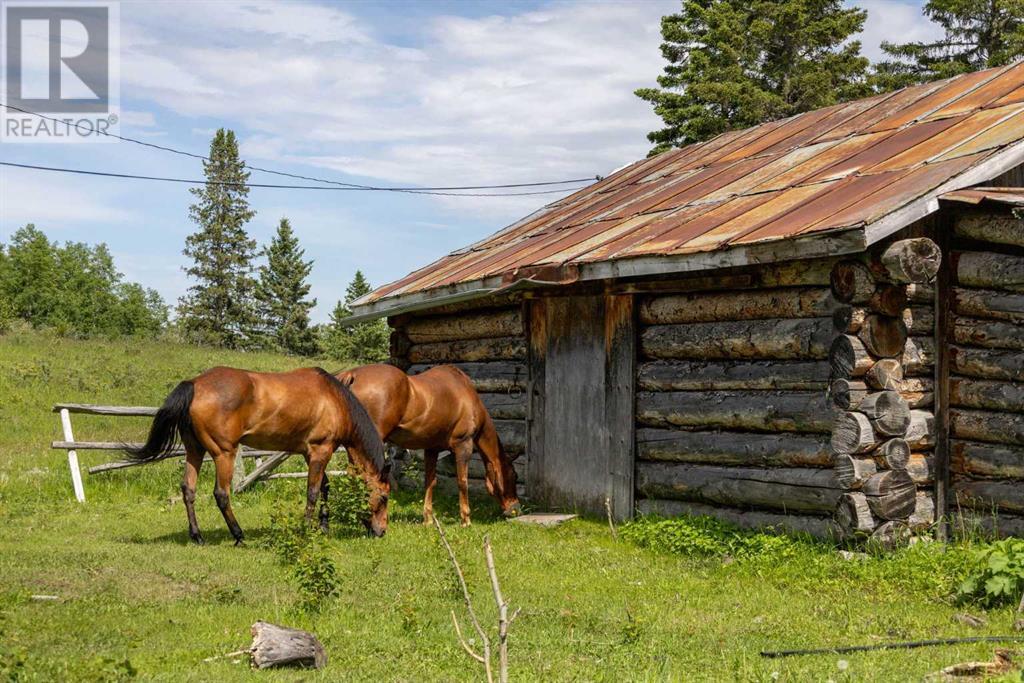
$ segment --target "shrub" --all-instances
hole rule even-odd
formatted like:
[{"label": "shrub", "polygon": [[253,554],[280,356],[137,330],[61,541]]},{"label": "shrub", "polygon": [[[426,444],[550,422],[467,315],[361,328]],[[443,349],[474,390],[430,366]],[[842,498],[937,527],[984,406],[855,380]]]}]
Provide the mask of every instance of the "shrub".
[{"label": "shrub", "polygon": [[1024,539],[1010,538],[982,545],[973,554],[973,566],[958,589],[958,597],[964,600],[971,600],[988,607],[1018,600],[1024,590]]},{"label": "shrub", "polygon": [[362,534],[365,530],[363,522],[369,518],[369,493],[364,482],[360,477],[350,474],[347,474],[332,478],[330,487],[329,504],[330,515],[332,524],[343,532]]},{"label": "shrub", "polygon": [[638,518],[622,526],[621,533],[624,538],[640,546],[661,551],[685,555],[710,557],[727,555],[739,558],[764,558],[783,559],[795,555],[805,542],[797,538],[763,532],[746,531],[711,517],[694,517],[684,516],[670,519],[651,517]]},{"label": "shrub", "polygon": [[314,531],[306,536],[306,543],[299,551],[293,566],[293,574],[296,580],[301,598],[301,604],[304,609],[316,611],[322,608],[324,601],[337,595],[340,591],[341,584],[336,565],[330,556],[326,538],[320,531]]}]

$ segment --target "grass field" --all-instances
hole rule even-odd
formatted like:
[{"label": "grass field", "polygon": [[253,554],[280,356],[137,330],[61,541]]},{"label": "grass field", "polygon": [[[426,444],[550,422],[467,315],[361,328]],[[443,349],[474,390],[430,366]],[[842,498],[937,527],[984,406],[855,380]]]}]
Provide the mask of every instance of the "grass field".
[{"label": "grass field", "polygon": [[[212,499],[212,467],[203,472],[197,509],[208,546],[188,546],[184,511],[178,496],[179,464],[171,462],[86,478],[87,504],[74,503],[64,454],[47,448],[61,433],[49,406],[59,401],[154,405],[180,380],[216,363],[275,370],[309,364],[299,358],[219,352],[152,342],[71,341],[23,330],[0,337],[0,679],[31,680],[238,680],[479,681],[480,669],[459,648],[451,626],[450,611],[463,612],[456,584],[433,529],[421,526],[416,492],[394,495],[391,527],[385,539],[332,537],[329,550],[341,572],[342,592],[316,612],[304,612],[288,567],[260,543],[275,505],[303,506],[302,484],[278,480],[235,497],[234,507],[249,540],[247,547],[233,547]],[[786,544],[776,557],[752,561],[659,554],[613,538],[602,520],[579,520],[551,530],[501,522],[490,500],[475,500],[474,526],[458,529],[451,499],[441,499],[440,511],[484,618],[494,619],[480,550],[483,534],[491,534],[506,597],[523,610],[511,634],[511,678],[522,681],[727,680],[913,680],[951,663],[991,657],[991,644],[771,660],[759,658],[758,650],[1012,632],[1013,610],[971,611],[986,616],[989,625],[975,630],[953,620],[960,610],[948,597],[962,565],[963,551],[918,546],[890,557],[849,563],[821,544]],[[256,672],[230,659],[203,660],[247,646],[249,625],[260,618],[317,632],[327,648],[330,663],[322,673]],[[139,439],[146,422],[75,416],[76,435],[81,439]],[[109,454],[83,453],[83,466],[102,462]],[[38,594],[59,596],[54,602],[31,599]]]}]

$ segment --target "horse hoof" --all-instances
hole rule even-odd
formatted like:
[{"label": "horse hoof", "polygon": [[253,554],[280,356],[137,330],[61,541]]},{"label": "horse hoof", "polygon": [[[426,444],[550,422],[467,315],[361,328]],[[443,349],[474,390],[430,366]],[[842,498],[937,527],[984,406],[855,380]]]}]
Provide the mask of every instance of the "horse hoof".
[{"label": "horse hoof", "polygon": [[205,545],[205,541],[203,537],[197,534],[198,535],[191,536],[191,539],[194,544],[198,546],[202,546]]},{"label": "horse hoof", "polygon": [[235,540],[235,542],[234,546],[237,547],[244,547],[244,543],[242,538],[239,538]]}]

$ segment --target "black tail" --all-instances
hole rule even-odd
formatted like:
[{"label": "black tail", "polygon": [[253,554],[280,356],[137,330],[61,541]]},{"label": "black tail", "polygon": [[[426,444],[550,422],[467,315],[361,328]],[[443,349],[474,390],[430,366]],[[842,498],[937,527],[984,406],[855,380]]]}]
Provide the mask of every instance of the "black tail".
[{"label": "black tail", "polygon": [[375,425],[364,407],[350,389],[334,375],[321,368],[315,368],[345,401],[355,426],[355,438],[357,442],[356,446],[361,448],[373,461],[375,466],[381,474],[382,479],[388,477],[389,467],[385,454],[385,448]]},{"label": "black tail", "polygon": [[192,436],[190,408],[194,395],[194,386],[192,381],[183,381],[170,393],[154,418],[146,443],[139,448],[124,448],[130,459],[138,461],[153,461],[167,457],[173,452],[178,434],[181,434],[183,440]]}]

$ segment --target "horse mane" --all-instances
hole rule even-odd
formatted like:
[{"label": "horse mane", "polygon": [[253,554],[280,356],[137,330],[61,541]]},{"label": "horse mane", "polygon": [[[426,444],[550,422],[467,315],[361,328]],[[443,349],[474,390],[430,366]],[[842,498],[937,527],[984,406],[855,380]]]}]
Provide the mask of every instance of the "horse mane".
[{"label": "horse mane", "polygon": [[321,368],[314,368],[328,383],[345,402],[355,426],[355,436],[359,445],[372,459],[379,474],[383,473],[386,464],[385,449],[376,427],[365,408],[350,389],[334,375]]}]

